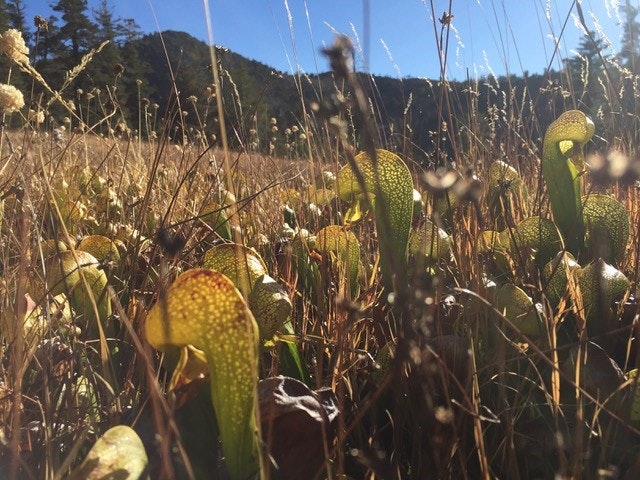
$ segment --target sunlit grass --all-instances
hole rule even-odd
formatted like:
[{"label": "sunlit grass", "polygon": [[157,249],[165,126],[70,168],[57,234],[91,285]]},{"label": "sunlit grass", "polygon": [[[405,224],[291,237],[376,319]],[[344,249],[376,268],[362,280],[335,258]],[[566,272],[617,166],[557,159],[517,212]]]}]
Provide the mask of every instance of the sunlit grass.
[{"label": "sunlit grass", "polygon": [[[290,307],[273,338],[262,338],[255,374],[234,380],[253,391],[255,418],[244,433],[263,450],[255,459],[259,478],[414,478],[589,478],[636,473],[640,430],[637,394],[636,295],[639,276],[640,219],[635,108],[611,97],[638,82],[616,58],[596,78],[605,102],[593,112],[597,135],[587,146],[587,170],[581,181],[587,236],[577,258],[587,275],[573,275],[567,263],[546,264],[570,237],[549,222],[555,241],[529,234],[552,216],[546,187],[541,175],[542,137],[553,120],[570,108],[589,109],[584,69],[581,91],[566,73],[543,81],[517,78],[477,78],[454,90],[445,77],[426,83],[425,91],[438,98],[437,130],[412,132],[412,95],[402,99],[406,111],[402,125],[387,126],[376,77],[339,70],[349,49],[327,50],[335,70],[330,89],[309,99],[303,95],[304,74],[295,77],[304,117],[294,126],[271,116],[263,125],[255,115],[237,130],[213,136],[203,121],[216,99],[210,89],[205,100],[186,99],[163,119],[151,103],[140,98],[135,126],[119,121],[106,95],[76,91],[76,110],[54,89],[23,107],[2,106],[15,127],[0,131],[0,341],[0,476],[8,478],[64,478],[78,467],[94,442],[115,425],[131,425],[148,451],[150,478],[225,478],[224,448],[246,449],[248,445],[219,445],[213,406],[235,393],[235,382],[213,386],[205,353],[213,351],[234,368],[234,355],[247,357],[241,343],[220,345],[206,331],[189,347],[164,345],[161,323],[189,311],[197,329],[223,308],[192,292],[183,309],[171,285],[183,274],[195,278],[214,245],[234,241],[236,253],[250,250],[260,273]],[[619,254],[603,251],[603,233],[588,225],[596,193],[617,199],[629,216],[630,238]],[[299,379],[280,399],[302,394],[318,422],[283,424],[273,388],[277,374]],[[256,313],[275,315],[242,280],[221,281],[231,298]],[[385,175],[392,187],[375,184],[390,155],[364,161],[377,147],[395,151],[408,167],[406,180]],[[106,254],[81,252],[80,241],[95,234],[110,240]],[[396,217],[397,197],[416,188],[413,214]],[[244,108],[230,77],[230,98],[219,114],[236,115]],[[145,321],[153,307],[154,343],[165,353],[156,353],[145,339]],[[556,269],[567,276],[557,296],[547,288]],[[356,198],[344,194],[344,164],[349,166]],[[39,119],[39,113],[63,102],[63,117]],[[405,223],[414,240],[397,242],[396,230]],[[37,72],[18,58],[12,68],[21,68],[42,84]],[[416,134],[431,138],[431,150],[415,148]],[[435,30],[448,33],[447,24],[433,19]],[[444,59],[449,46],[444,42],[435,53]],[[613,271],[595,261],[607,257]],[[185,117],[198,118],[189,131]],[[234,464],[233,473],[252,466]],[[72,266],[60,269],[61,258]]]}]

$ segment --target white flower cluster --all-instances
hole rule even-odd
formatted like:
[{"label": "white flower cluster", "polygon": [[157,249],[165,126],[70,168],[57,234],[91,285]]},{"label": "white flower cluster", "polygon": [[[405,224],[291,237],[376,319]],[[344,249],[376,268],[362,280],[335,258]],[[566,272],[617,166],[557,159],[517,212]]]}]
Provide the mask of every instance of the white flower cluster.
[{"label": "white flower cluster", "polygon": [[19,30],[15,29],[10,29],[0,35],[0,51],[8,56],[13,62],[26,64],[30,62],[28,57],[29,51]]},{"label": "white flower cluster", "polygon": [[24,106],[24,98],[22,93],[12,85],[4,84],[0,84],[0,110],[8,113],[19,110]]},{"label": "white flower cluster", "polygon": [[32,122],[37,124],[41,124],[44,122],[45,118],[44,112],[41,110],[35,110],[29,109],[28,116],[28,120]]}]

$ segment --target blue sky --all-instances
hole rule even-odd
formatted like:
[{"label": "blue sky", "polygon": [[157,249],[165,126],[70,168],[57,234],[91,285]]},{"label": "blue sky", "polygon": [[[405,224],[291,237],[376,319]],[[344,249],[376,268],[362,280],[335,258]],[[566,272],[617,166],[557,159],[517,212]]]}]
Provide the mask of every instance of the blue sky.
[{"label": "blue sky", "polygon": [[[290,72],[300,69],[310,73],[327,70],[327,62],[318,52],[322,46],[330,44],[336,32],[348,34],[368,52],[370,72],[384,75],[438,78],[440,70],[436,45],[440,25],[437,19],[448,8],[449,0],[370,0],[369,47],[365,48],[364,0],[209,0],[215,43],[280,70]],[[578,44],[581,34],[572,0],[453,0],[453,18],[449,44],[447,77],[453,79],[476,78],[492,72],[498,75],[507,73],[520,74],[525,70],[540,74],[549,63],[554,49],[554,38],[559,37],[564,21],[569,17],[560,44],[559,55],[551,66],[559,68],[561,58],[569,56]],[[116,15],[135,19],[145,33],[168,29],[181,30],[207,41],[207,30],[202,0],[110,0]],[[619,47],[621,31],[619,24],[624,0],[581,0],[588,27],[597,30],[609,40],[614,51]],[[52,13],[49,0],[26,0],[28,19],[37,14],[47,17]],[[365,69],[364,55],[358,59],[358,68]],[[436,30],[431,15],[431,1],[434,5]],[[89,0],[90,8],[95,8],[99,0]],[[640,0],[632,0],[634,6]]]}]

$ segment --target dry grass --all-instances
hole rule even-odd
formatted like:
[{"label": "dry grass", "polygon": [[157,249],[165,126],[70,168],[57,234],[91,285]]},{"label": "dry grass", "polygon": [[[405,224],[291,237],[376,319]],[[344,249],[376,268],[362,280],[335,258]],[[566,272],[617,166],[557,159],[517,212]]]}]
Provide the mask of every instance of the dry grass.
[{"label": "dry grass", "polygon": [[[168,126],[157,126],[157,139],[142,141],[107,116],[97,120],[106,136],[70,128],[60,134],[45,125],[0,132],[0,195],[4,203],[0,256],[1,363],[0,371],[0,477],[64,479],[100,435],[115,424],[133,425],[148,449],[151,478],[225,478],[217,457],[208,459],[202,441],[214,446],[218,441],[188,422],[211,415],[202,379],[176,392],[165,393],[173,365],[150,348],[142,333],[146,313],[180,273],[201,264],[203,252],[222,239],[204,220],[205,208],[226,189],[235,193],[234,238],[260,252],[271,275],[285,287],[293,301],[292,327],[313,388],[330,387],[336,394],[341,412],[335,443],[325,445],[327,478],[347,474],[354,478],[632,478],[638,473],[639,429],[631,415],[636,386],[632,372],[640,361],[635,336],[638,314],[635,298],[639,276],[640,202],[637,182],[593,175],[585,182],[619,199],[630,213],[631,239],[619,268],[632,281],[627,304],[617,304],[614,327],[596,340],[607,353],[586,350],[595,363],[570,362],[570,350],[588,348],[576,339],[580,318],[569,304],[580,296],[572,291],[556,310],[547,302],[540,273],[528,256],[513,256],[505,273],[479,248],[481,231],[494,228],[484,194],[489,164],[497,159],[507,159],[523,178],[530,195],[511,210],[507,222],[513,225],[533,214],[550,215],[540,175],[540,136],[556,112],[557,98],[502,85],[493,79],[469,84],[468,99],[446,97],[448,107],[441,112],[445,130],[434,133],[443,150],[434,152],[435,164],[448,165],[460,176],[456,208],[449,219],[436,206],[444,169],[429,177],[417,158],[409,162],[417,189],[430,196],[415,225],[429,217],[447,227],[452,239],[451,255],[428,265],[411,265],[409,284],[400,289],[394,305],[388,303],[377,271],[379,234],[371,215],[352,227],[362,247],[359,297],[346,300],[344,275],[319,253],[311,257],[319,275],[313,277],[295,261],[293,231],[284,227],[282,207],[290,206],[300,228],[315,234],[324,226],[342,222],[348,205],[336,199],[322,203],[312,187],[324,187],[323,171],[336,171],[360,145],[352,145],[352,110],[344,110],[327,122],[312,112],[304,120],[307,137],[296,158],[284,159],[253,152],[249,135],[233,153],[207,144],[204,136],[190,144],[171,140]],[[110,335],[89,336],[85,319],[73,315],[63,297],[36,299],[25,296],[37,279],[46,276],[46,256],[59,254],[55,248],[45,252],[44,241],[60,241],[71,247],[91,233],[120,241],[120,262],[102,261],[114,305],[113,318],[103,319]],[[547,334],[530,343],[493,307],[486,279],[512,280],[543,305]],[[600,134],[631,160],[637,154],[628,129],[616,124]],[[277,349],[263,354],[260,378],[282,373],[281,359]],[[38,308],[38,327],[21,334],[28,312]],[[548,99],[551,112],[544,117],[531,113],[534,103]],[[478,97],[490,98],[489,118],[479,118]],[[625,375],[616,381],[606,375],[615,360]],[[385,357],[386,344],[398,342],[394,362]],[[344,95],[364,92],[337,82]],[[570,92],[565,107],[582,92]],[[628,177],[633,179],[635,164],[630,160]],[[372,124],[373,138],[385,138]]]}]

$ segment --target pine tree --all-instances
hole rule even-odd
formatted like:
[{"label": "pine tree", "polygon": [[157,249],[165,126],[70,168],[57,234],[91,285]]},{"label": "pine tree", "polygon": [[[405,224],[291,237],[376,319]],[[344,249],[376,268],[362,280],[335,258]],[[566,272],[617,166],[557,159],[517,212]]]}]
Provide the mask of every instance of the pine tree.
[{"label": "pine tree", "polygon": [[118,27],[124,43],[132,42],[142,37],[139,25],[131,18],[126,18],[122,20],[122,24]]},{"label": "pine tree", "polygon": [[101,0],[98,8],[92,11],[94,19],[98,28],[96,37],[97,37],[98,42],[108,40],[115,43],[116,39],[116,20],[114,16],[112,8],[109,4],[108,0]]},{"label": "pine tree", "polygon": [[[93,17],[98,27],[96,37],[99,42],[110,41],[90,67],[94,83],[101,88],[108,85],[121,108],[121,115],[124,121],[137,119],[138,113],[138,86],[135,79],[142,78],[145,72],[145,64],[139,57],[134,49],[127,47],[129,43],[140,37],[139,27],[133,19],[116,17],[113,12],[108,0],[101,0],[98,8],[93,11]],[[117,64],[124,66],[124,72],[114,79],[114,68]],[[145,88],[141,88],[141,95],[145,94]],[[116,90],[112,90],[114,86],[118,86]]]},{"label": "pine tree", "polygon": [[8,15],[11,28],[15,28],[21,32],[27,44],[31,44],[32,35],[29,28],[27,26],[25,14],[25,5],[23,0],[8,0],[6,3],[6,11]]},{"label": "pine tree", "polygon": [[626,131],[626,140],[632,144],[637,144],[640,139],[640,104],[638,100],[640,93],[640,54],[640,23],[637,19],[639,9],[631,5],[630,0],[626,0],[624,9],[625,19],[623,26],[622,44],[618,57],[618,62],[622,68],[620,70],[620,118],[624,119],[622,125]]},{"label": "pine tree", "polygon": [[604,100],[604,93],[600,82],[606,83],[604,76],[604,71],[605,63],[607,59],[606,54],[603,53],[606,47],[605,41],[597,36],[596,32],[590,31],[581,38],[577,51],[577,55],[569,60],[569,65],[575,91],[579,93],[579,100],[581,107],[585,107],[589,109],[596,110],[601,106]]},{"label": "pine tree", "polygon": [[10,22],[10,19],[9,14],[7,10],[7,5],[5,0],[0,0],[0,33],[5,31],[8,27]]},{"label": "pine tree", "polygon": [[51,6],[53,10],[60,13],[62,24],[58,33],[57,39],[60,44],[65,46],[69,53],[68,57],[70,61],[68,66],[74,65],[80,62],[82,55],[88,51],[93,45],[94,41],[94,37],[93,33],[96,28],[87,15],[87,0],[59,0]]},{"label": "pine tree", "polygon": [[[6,7],[6,3],[5,0],[0,0],[0,33],[2,33],[8,29],[10,20]],[[9,71],[11,65],[9,59],[4,55],[0,54],[0,83],[3,83],[7,81],[7,75]]]},{"label": "pine tree", "polygon": [[53,88],[58,88],[63,83],[65,76],[65,72],[71,67],[72,63],[68,57],[68,51],[65,44],[60,42],[60,28],[58,24],[58,19],[52,15],[46,21],[47,25],[47,29],[39,29],[36,31],[34,47],[34,60],[36,68]]},{"label": "pine tree", "polygon": [[106,41],[110,42],[97,54],[89,65],[87,71],[93,85],[101,89],[106,87],[114,85],[114,67],[121,62],[120,50],[118,46],[118,19],[114,17],[113,11],[109,4],[108,0],[101,0],[98,8],[93,10],[92,13],[97,27],[94,39],[96,46]]},{"label": "pine tree", "polygon": [[121,56],[125,71],[121,79],[122,91],[129,94],[123,101],[128,121],[133,126],[140,123],[139,116],[144,114],[144,110],[139,101],[149,97],[153,94],[153,90],[145,80],[148,74],[152,70],[147,60],[142,58],[138,50],[135,46],[136,42],[141,36],[137,25],[132,19],[126,19],[124,34],[125,42],[121,48]]},{"label": "pine tree", "polygon": [[631,5],[630,0],[626,0],[624,9],[625,17],[625,21],[623,27],[622,43],[619,55],[623,65],[633,73],[636,74],[640,72],[640,23],[637,19],[639,9]]},{"label": "pine tree", "polygon": [[47,21],[47,29],[38,29],[35,36],[35,43],[34,47],[35,53],[35,60],[41,67],[43,62],[53,58],[57,55],[63,55],[64,51],[59,47],[58,38],[59,30],[56,17],[50,16]]}]

